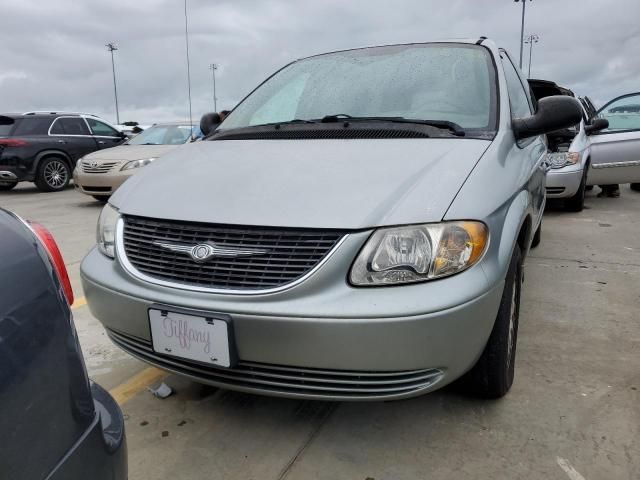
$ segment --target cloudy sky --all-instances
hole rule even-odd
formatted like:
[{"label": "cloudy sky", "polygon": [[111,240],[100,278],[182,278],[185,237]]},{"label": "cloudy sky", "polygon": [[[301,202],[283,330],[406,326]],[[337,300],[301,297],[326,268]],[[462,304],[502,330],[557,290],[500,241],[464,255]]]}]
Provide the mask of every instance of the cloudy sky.
[{"label": "cloudy sky", "polygon": [[[183,0],[111,0],[102,2],[71,0],[0,0],[0,112],[52,109],[79,110],[98,114],[111,121],[115,121],[110,57],[104,45],[108,42],[117,43],[116,64],[121,120],[136,120],[144,124],[156,121],[188,118]],[[320,52],[365,45],[425,41],[442,38],[489,36],[518,57],[521,4],[506,0],[187,0],[189,16],[193,118],[213,109],[210,63],[217,63],[218,108],[230,108],[265,77],[290,60]],[[526,32],[539,34],[541,42],[534,46],[532,77],[552,79],[582,95],[589,94],[597,105],[619,94],[640,90],[640,2],[636,0],[535,0],[527,4]]]}]

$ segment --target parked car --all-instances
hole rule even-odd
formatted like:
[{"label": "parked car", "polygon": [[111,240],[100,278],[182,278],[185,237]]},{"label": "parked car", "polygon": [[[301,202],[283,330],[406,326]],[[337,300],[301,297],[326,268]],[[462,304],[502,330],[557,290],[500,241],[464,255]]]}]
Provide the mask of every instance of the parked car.
[{"label": "parked car", "polygon": [[62,112],[29,112],[22,114],[0,114],[0,190],[10,190],[23,181],[33,181],[41,191],[49,192],[63,190],[69,183],[72,172],[78,159],[87,154],[100,149],[112,147],[121,143],[127,137],[110,124],[94,115]]},{"label": "parked car", "polygon": [[111,195],[121,184],[142,167],[150,164],[171,150],[190,141],[194,128],[187,123],[181,122],[156,124],[117,147],[91,153],[83,157],[78,163],[73,173],[75,187],[81,192],[91,196],[100,201],[107,201]]},{"label": "parked car", "polygon": [[[564,199],[566,210],[578,212],[584,208],[585,191],[587,187],[587,175],[591,161],[590,136],[607,126],[606,120],[594,119],[595,109],[587,96],[580,99],[582,110],[582,118],[576,125],[547,134],[549,152],[548,159],[550,170],[547,177],[546,190],[548,198],[559,198]],[[569,89],[562,87],[551,81],[535,79],[528,79],[529,85],[536,101],[552,95],[565,95],[571,97],[575,97],[574,93]]]},{"label": "parked car", "polygon": [[[634,111],[640,98],[640,93],[620,96],[597,111],[589,97],[580,98],[582,110],[582,120],[575,126],[548,134],[550,171],[547,177],[547,197],[552,198],[564,198],[567,209],[571,211],[582,211],[584,204],[585,190],[592,185],[632,183],[640,181],[640,160],[637,153],[640,149],[640,115]],[[550,95],[564,95],[575,97],[573,92],[552,82],[543,80],[528,80],[534,97],[540,99]]]},{"label": "parked car", "polygon": [[73,294],[63,259],[51,234],[43,227],[35,223],[27,223],[7,211],[0,209],[0,413],[0,433],[2,440],[0,451],[1,478],[15,480],[30,479],[73,480],[95,479],[125,480],[127,476],[127,459],[123,416],[113,398],[97,384],[89,381],[70,310]]},{"label": "parked car", "polygon": [[82,260],[81,271],[86,301],[115,344],[144,361],[203,383],[244,391],[299,398],[343,400],[400,399],[428,392],[459,379],[470,393],[492,398],[504,396],[513,383],[524,258],[539,235],[545,201],[546,147],[542,134],[576,124],[582,115],[576,100],[565,96],[543,98],[534,111],[526,81],[507,53],[485,38],[463,41],[384,46],[334,52],[295,61],[274,74],[243,100],[205,140],[178,149],[125,183],[104,207],[98,223],[98,245]]}]

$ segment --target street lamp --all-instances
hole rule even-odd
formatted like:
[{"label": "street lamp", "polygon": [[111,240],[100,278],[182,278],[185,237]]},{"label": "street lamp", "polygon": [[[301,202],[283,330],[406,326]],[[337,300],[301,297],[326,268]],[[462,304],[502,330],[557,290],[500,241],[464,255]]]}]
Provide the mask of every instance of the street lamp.
[{"label": "street lamp", "polygon": [[524,34],[525,14],[526,2],[527,0],[514,0],[516,3],[521,1],[522,3],[522,15],[521,30],[520,49],[520,53],[519,66],[521,70],[523,66],[523,54]]},{"label": "street lamp", "polygon": [[117,46],[113,42],[109,42],[111,43],[106,44],[107,50],[111,53],[112,67],[113,78],[114,88],[115,106],[116,110],[116,118],[117,116],[116,124],[118,125],[120,124],[119,117],[118,99],[117,94],[116,76],[115,72],[114,55],[114,51],[118,50]]},{"label": "street lamp", "polygon": [[533,44],[539,42],[539,35],[535,34],[531,34],[526,37],[526,38],[524,42],[525,44],[529,44],[530,49],[529,56],[528,77],[526,78],[531,78],[531,74],[532,50]]},{"label": "street lamp", "polygon": [[213,64],[209,64],[209,68],[212,72],[213,86],[213,96],[214,108],[214,112],[217,112],[217,107],[216,86],[216,79],[215,72],[218,68],[218,64],[212,63]]}]

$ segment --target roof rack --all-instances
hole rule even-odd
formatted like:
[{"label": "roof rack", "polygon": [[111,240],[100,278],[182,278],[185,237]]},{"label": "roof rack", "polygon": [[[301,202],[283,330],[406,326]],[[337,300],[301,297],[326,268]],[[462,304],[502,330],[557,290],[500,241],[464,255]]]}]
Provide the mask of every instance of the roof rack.
[{"label": "roof rack", "polygon": [[97,115],[88,113],[69,111],[62,111],[46,110],[44,111],[32,111],[24,112],[23,115],[32,115],[43,114],[58,115],[62,114],[73,115],[84,115],[94,117],[98,118],[97,117]]}]

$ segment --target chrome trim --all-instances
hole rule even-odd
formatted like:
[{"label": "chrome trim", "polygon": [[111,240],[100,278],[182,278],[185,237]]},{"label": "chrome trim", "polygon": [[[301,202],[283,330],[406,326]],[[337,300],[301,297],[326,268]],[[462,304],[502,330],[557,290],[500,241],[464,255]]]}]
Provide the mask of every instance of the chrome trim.
[{"label": "chrome trim", "polygon": [[18,177],[12,172],[8,171],[0,171],[0,179],[5,180],[17,180]]},{"label": "chrome trim", "polygon": [[227,289],[200,287],[167,281],[155,278],[138,271],[129,261],[125,253],[124,240],[124,220],[121,216],[117,221],[116,228],[115,257],[120,263],[126,272],[135,278],[150,283],[164,287],[206,293],[214,293],[236,295],[260,295],[276,293],[290,289],[298,285],[306,280],[323,266],[343,243],[347,239],[349,235],[345,234],[326,255],[323,259],[304,275],[292,282],[275,287],[266,289],[257,289],[247,290]]},{"label": "chrome trim", "polygon": [[[268,250],[261,249],[220,247],[213,242],[208,242],[189,245],[185,244],[172,243],[159,241],[153,241],[152,243],[160,247],[170,251],[189,254],[194,261],[198,263],[202,263],[212,258],[225,257],[233,258],[238,257],[243,257],[269,254]],[[202,253],[198,254],[199,250]]]},{"label": "chrome trim", "polygon": [[596,169],[616,168],[619,167],[629,167],[640,166],[640,160],[636,160],[634,161],[617,162],[595,163],[591,164],[591,168]]}]

